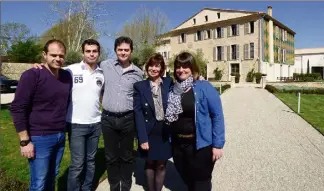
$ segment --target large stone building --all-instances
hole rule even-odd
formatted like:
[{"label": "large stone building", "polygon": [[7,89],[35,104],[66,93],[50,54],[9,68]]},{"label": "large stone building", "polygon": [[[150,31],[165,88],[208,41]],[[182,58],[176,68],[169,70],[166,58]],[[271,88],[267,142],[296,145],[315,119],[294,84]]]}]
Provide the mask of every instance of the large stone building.
[{"label": "large stone building", "polygon": [[276,81],[281,77],[293,76],[294,52],[294,36],[296,33],[285,25],[272,17],[272,7],[269,5],[267,13],[261,12],[221,9],[205,8],[182,23],[174,29],[166,33],[161,35],[162,39],[161,43],[157,51],[161,53],[166,59],[170,59],[174,55],[184,50],[197,51],[201,51],[208,61],[207,70],[207,78],[214,78],[213,71],[217,68],[223,71],[222,81],[229,81],[231,73],[239,73],[241,77],[239,81],[245,81],[247,73],[252,70],[267,74],[267,81]]},{"label": "large stone building", "polygon": [[307,73],[307,68],[309,64],[309,72],[312,73],[320,73],[322,77],[323,80],[324,78],[324,48],[309,48],[305,49],[296,49],[295,52],[295,64],[294,69],[295,67],[295,73]]}]

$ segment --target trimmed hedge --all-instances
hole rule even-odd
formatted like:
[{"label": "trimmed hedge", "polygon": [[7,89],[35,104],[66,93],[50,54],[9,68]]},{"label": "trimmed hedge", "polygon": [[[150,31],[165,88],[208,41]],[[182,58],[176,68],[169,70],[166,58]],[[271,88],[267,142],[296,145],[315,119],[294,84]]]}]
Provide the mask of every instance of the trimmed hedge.
[{"label": "trimmed hedge", "polygon": [[298,87],[290,88],[280,87],[280,88],[270,85],[266,85],[265,88],[267,90],[271,93],[297,93],[299,92],[303,94],[317,94],[324,95],[324,88],[318,88],[302,87]]},{"label": "trimmed hedge", "polygon": [[303,74],[293,73],[293,77],[294,81],[312,82],[316,80],[320,80],[322,77],[320,73],[315,73]]},{"label": "trimmed hedge", "polygon": [[[232,86],[230,84],[226,84],[222,86],[222,93],[226,92],[224,91],[230,88]],[[220,92],[220,86],[216,87],[215,87],[218,92]]]}]

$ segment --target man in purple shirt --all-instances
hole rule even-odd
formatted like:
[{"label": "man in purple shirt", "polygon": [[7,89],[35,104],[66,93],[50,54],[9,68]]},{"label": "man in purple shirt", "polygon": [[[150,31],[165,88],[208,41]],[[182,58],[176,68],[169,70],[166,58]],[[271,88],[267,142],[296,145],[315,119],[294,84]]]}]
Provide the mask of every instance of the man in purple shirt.
[{"label": "man in purple shirt", "polygon": [[20,139],[20,148],[22,156],[28,158],[31,176],[30,191],[38,190],[55,190],[55,177],[57,176],[65,145],[65,133],[67,109],[70,97],[70,93],[72,86],[72,78],[68,71],[61,69],[64,62],[64,57],[66,52],[65,45],[61,41],[53,39],[47,42],[44,47],[43,53],[43,57],[45,61],[45,69],[41,70],[35,69],[30,69],[24,72],[21,77],[10,110],[16,130]]}]

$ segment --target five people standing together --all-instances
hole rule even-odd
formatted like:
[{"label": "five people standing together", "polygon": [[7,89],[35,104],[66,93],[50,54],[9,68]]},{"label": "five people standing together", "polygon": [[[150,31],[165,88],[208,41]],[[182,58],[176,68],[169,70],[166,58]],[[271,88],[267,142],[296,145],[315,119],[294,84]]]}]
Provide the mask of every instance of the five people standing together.
[{"label": "five people standing together", "polygon": [[[128,37],[120,37],[115,40],[114,48],[117,60],[109,59],[97,64],[100,53],[100,45],[96,40],[88,39],[82,44],[83,60],[79,63],[60,69],[64,63],[65,48],[63,42],[56,40],[50,41],[45,45],[43,55],[45,62],[43,70],[39,64],[34,64],[34,68],[23,73],[10,109],[17,132],[20,138],[21,154],[29,160],[31,176],[30,190],[55,190],[53,182],[58,173],[59,165],[63,155],[65,139],[65,131],[68,131],[71,154],[71,161],[68,178],[68,190],[92,190],[95,166],[94,161],[100,135],[103,134],[106,166],[111,191],[127,191],[131,190],[133,172],[136,154],[134,150],[134,137],[138,137],[139,146],[138,151],[140,155],[145,161],[145,173],[147,181],[148,191],[158,191],[162,190],[168,159],[173,158],[177,170],[189,190],[211,190],[211,181],[213,168],[216,160],[222,157],[225,140],[224,120],[221,102],[218,92],[208,81],[200,80],[198,67],[194,57],[188,51],[178,54],[174,63],[174,80],[170,77],[163,77],[166,69],[166,65],[161,54],[155,53],[147,61],[145,65],[145,71],[148,77],[144,81],[144,72],[130,61],[133,45],[132,40]],[[101,97],[103,109],[101,113],[100,108]]]}]

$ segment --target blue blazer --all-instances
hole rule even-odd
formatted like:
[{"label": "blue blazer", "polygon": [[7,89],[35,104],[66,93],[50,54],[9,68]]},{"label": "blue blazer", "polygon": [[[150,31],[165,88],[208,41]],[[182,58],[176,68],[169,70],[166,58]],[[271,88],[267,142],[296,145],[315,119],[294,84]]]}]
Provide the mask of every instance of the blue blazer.
[{"label": "blue blazer", "polygon": [[[148,137],[152,129],[157,121],[156,119],[154,103],[149,80],[143,80],[134,84],[134,106],[135,120],[139,141],[140,144],[148,142]],[[173,83],[172,77],[162,77],[162,81],[163,81],[161,90],[162,96],[163,108],[165,113],[167,106],[167,102],[169,90]]]}]

